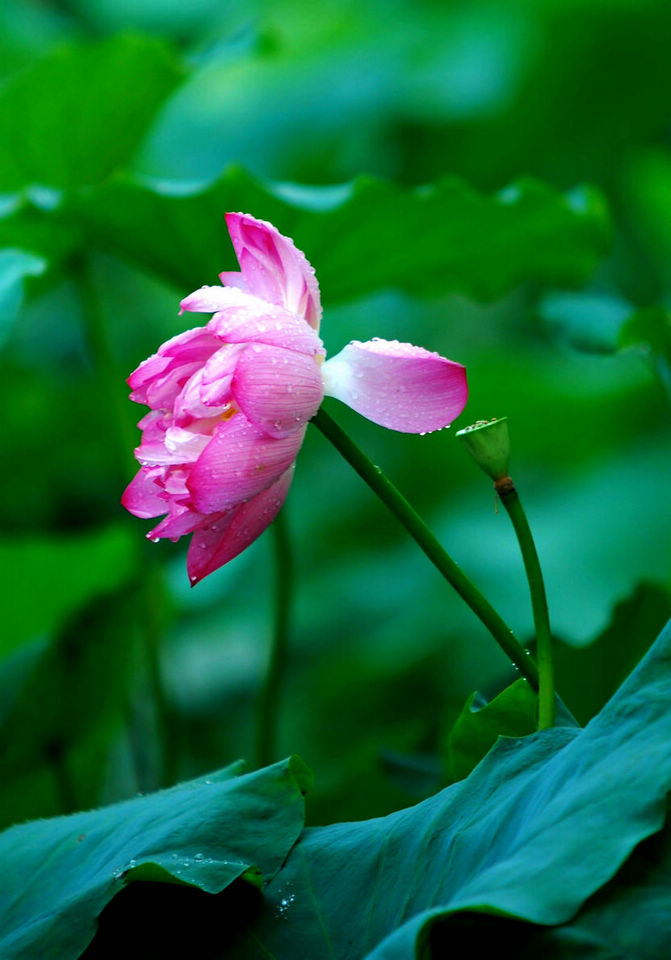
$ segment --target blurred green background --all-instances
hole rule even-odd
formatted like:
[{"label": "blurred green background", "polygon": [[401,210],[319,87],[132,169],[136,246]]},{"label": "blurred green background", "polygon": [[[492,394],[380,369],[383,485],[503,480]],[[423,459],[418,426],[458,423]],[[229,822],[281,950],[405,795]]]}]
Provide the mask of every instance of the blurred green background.
[{"label": "blurred green background", "polygon": [[[467,364],[471,401],[454,429],[423,437],[398,435],[374,426],[332,400],[326,407],[399,486],[523,640],[530,640],[531,616],[517,548],[506,514],[496,513],[492,489],[453,437],[456,429],[482,417],[509,416],[513,472],[537,538],[559,650],[559,692],[582,721],[598,708],[669,617],[669,453],[671,233],[671,83],[668,74],[671,7],[660,0],[527,0],[437,3],[400,0],[229,2],[210,0],[5,0],[0,13],[0,389],[3,425],[2,578],[0,820],[4,824],[114,801],[254,755],[255,715],[273,627],[271,534],[191,591],[185,571],[185,542],[148,544],[144,522],[125,515],[118,498],[134,471],[132,451],[143,409],[126,401],[125,377],[165,339],[187,326],[177,315],[179,298],[234,265],[222,214],[239,206],[294,236],[321,278],[326,350],[375,335],[412,341]],[[379,815],[430,793],[450,774],[446,747],[450,726],[473,689],[494,696],[515,674],[481,626],[322,436],[309,429],[286,510],[296,564],[290,663],[277,734],[277,757],[299,752],[317,774],[307,816],[312,823]]]}]

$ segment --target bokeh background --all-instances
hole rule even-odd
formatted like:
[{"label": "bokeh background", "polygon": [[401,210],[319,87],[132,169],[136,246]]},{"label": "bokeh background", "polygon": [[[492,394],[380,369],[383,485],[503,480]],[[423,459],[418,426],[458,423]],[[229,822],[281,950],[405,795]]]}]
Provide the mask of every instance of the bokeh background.
[{"label": "bokeh background", "polygon": [[[453,429],[420,438],[385,432],[331,400],[327,408],[398,485],[523,640],[530,640],[531,616],[517,547],[505,513],[496,513],[492,489],[454,438],[454,430],[477,419],[508,415],[513,449],[511,467],[538,541],[559,648],[559,692],[582,721],[597,709],[669,617],[671,502],[669,498],[669,298],[671,286],[671,7],[662,0],[531,0],[440,2],[400,0],[229,2],[222,0],[5,0],[0,11],[0,395],[3,449],[0,554],[3,629],[0,644],[0,823],[51,815],[143,793],[254,754],[256,713],[272,632],[273,567],[270,534],[191,591],[185,571],[185,543],[146,543],[146,523],[125,515],[118,499],[131,476],[140,408],[128,402],[125,376],[183,325],[177,314],[179,298],[234,265],[222,218],[228,196],[254,198],[252,213],[292,233],[292,219],[278,201],[312,211],[313,249],[295,235],[322,279],[323,337],[331,354],[353,338],[387,337],[416,342],[468,365],[470,404]],[[450,779],[449,730],[468,696],[477,688],[490,698],[516,676],[490,637],[354,473],[317,431],[309,429],[286,510],[294,560],[290,661],[277,730],[277,758],[297,751],[316,772],[308,822],[376,816],[425,796]],[[510,268],[517,280],[488,288],[487,273],[515,253],[489,246],[479,275],[478,242],[469,242],[470,290],[440,273],[442,222],[404,223],[405,200],[450,177],[498,203],[511,183],[530,176],[558,193],[589,200],[605,228],[593,256],[571,271]],[[174,198],[194,194],[204,199],[187,225],[147,210],[128,184]],[[356,190],[389,191],[388,214],[399,226],[389,270],[372,255],[389,244],[387,220],[375,222],[372,204],[356,202]],[[349,203],[349,228],[327,234],[318,214]],[[185,230],[207,257],[181,258]],[[352,254],[357,229],[369,238]]]}]

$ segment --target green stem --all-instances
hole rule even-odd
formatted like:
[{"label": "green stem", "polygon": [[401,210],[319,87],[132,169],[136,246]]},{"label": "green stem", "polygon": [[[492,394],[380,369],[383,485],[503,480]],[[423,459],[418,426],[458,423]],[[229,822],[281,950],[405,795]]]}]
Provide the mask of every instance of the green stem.
[{"label": "green stem", "polygon": [[285,509],[278,514],[272,525],[275,582],[274,587],[274,625],[270,657],[259,704],[256,752],[257,766],[266,766],[275,760],[280,697],[286,674],[288,654],[289,624],[293,575],[293,565],[286,519]]},{"label": "green stem", "polygon": [[512,631],[479,590],[450,557],[414,509],[383,473],[333,420],[322,407],[311,421],[322,432],[397,518],[438,570],[452,586],[489,631],[508,657],[518,668],[534,689],[538,690],[538,670],[535,663],[519,642]]},{"label": "green stem", "polygon": [[547,729],[554,725],[555,713],[554,670],[553,663],[552,640],[546,594],[539,559],[529,524],[518,494],[509,478],[505,478],[510,483],[498,490],[502,502],[510,517],[519,543],[529,587],[537,645],[537,656],[539,675],[539,703],[538,730]]}]

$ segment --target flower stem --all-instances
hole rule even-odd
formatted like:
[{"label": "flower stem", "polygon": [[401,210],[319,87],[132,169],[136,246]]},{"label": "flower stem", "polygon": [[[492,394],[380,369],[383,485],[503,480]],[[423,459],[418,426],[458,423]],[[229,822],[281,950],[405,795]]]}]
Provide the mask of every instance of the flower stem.
[{"label": "flower stem", "polygon": [[529,587],[537,645],[537,655],[539,674],[539,701],[538,730],[547,729],[554,725],[555,713],[554,673],[551,630],[545,588],[540,563],[529,524],[518,494],[510,477],[505,477],[494,483],[502,502],[510,517],[519,543]]},{"label": "flower stem", "polygon": [[274,625],[270,657],[259,704],[256,751],[257,767],[265,767],[275,760],[279,706],[280,697],[286,674],[292,585],[293,579],[293,563],[284,507],[275,519],[271,527],[272,532],[275,575],[274,592]]},{"label": "flower stem", "polygon": [[515,664],[534,690],[538,690],[538,670],[534,661],[524,649],[511,630],[484,596],[447,553],[414,509],[385,475],[361,450],[322,408],[317,413],[311,422],[315,424],[398,519],[433,564],[458,593],[499,644],[509,659]]}]

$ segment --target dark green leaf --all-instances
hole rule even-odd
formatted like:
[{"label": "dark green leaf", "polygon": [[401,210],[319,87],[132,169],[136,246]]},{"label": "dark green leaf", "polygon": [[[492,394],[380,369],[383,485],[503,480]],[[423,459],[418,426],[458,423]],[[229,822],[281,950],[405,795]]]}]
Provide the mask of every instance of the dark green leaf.
[{"label": "dark green leaf", "polygon": [[[537,696],[525,680],[518,679],[488,702],[479,692],[473,693],[466,702],[448,735],[446,747],[448,776],[451,781],[464,779],[483,758],[499,737],[523,737],[537,730],[538,702]],[[579,725],[559,697],[556,697],[555,725],[573,727]]]},{"label": "dark green leaf", "polygon": [[158,107],[181,79],[181,71],[171,54],[161,42],[146,38],[121,36],[96,44],[61,49],[49,54],[11,79],[0,92],[0,192],[17,191],[32,183],[60,187],[97,183],[128,161],[138,145]]},{"label": "dark green leaf", "polygon": [[[138,655],[137,624],[145,610],[139,610],[137,591],[125,585],[120,590],[95,598],[50,641],[31,643],[0,663],[0,740],[6,745],[0,756],[0,781],[4,792],[0,823],[3,827],[19,819],[53,815],[91,807],[101,802],[100,790],[109,759],[110,749],[125,729],[132,692],[137,683],[142,661]],[[41,778],[48,785],[31,792],[29,784]]]},{"label": "dark green leaf", "polygon": [[218,272],[235,265],[223,218],[227,210],[243,210],[274,223],[282,232],[292,237],[316,269],[326,304],[360,296],[383,287],[398,287],[421,297],[456,289],[483,300],[496,298],[525,280],[571,286],[585,281],[608,245],[609,225],[603,201],[597,192],[585,187],[564,196],[537,181],[525,180],[493,196],[482,195],[457,179],[445,180],[434,186],[411,190],[364,177],[342,187],[302,188],[286,185],[266,185],[233,168],[215,182],[202,187],[171,183],[118,181],[76,198],[69,209],[74,223],[84,226],[93,240],[102,247],[188,291],[200,285],[216,282]]},{"label": "dark green leaf", "polygon": [[667,820],[665,829],[640,845],[611,882],[590,898],[573,921],[558,928],[540,932],[530,941],[524,958],[543,956],[558,960],[589,958],[593,960],[620,960],[625,957],[640,960],[664,960],[668,956],[671,939],[671,828]]},{"label": "dark green leaf", "polygon": [[304,809],[303,795],[311,780],[308,770],[297,757],[241,777],[239,765],[149,796],[91,812],[15,826],[0,836],[0,855],[3,865],[2,885],[7,894],[0,903],[0,952],[4,958],[77,958],[94,935],[96,919],[103,907],[132,880],[160,880],[196,886],[208,893],[218,893],[241,876],[257,887],[277,872],[302,829]]},{"label": "dark green leaf", "polygon": [[639,841],[660,829],[665,817],[667,791],[671,785],[671,713],[667,707],[671,693],[671,629],[669,625],[641,665],[586,729],[555,728],[522,740],[501,740],[469,777],[415,807],[378,820],[306,830],[285,865],[265,891],[265,904],[256,921],[241,929],[238,957],[292,957],[299,941],[304,955],[341,958],[366,955],[371,960],[401,960],[417,955],[435,920],[465,909],[503,914],[546,925],[567,922],[587,899],[613,876]]},{"label": "dark green leaf", "polygon": [[522,737],[534,732],[536,728],[537,696],[525,680],[520,679],[505,689],[488,703],[477,691],[470,696],[450,732],[447,743],[447,755],[448,775],[452,781],[461,780],[469,774],[494,744],[499,736]]}]

